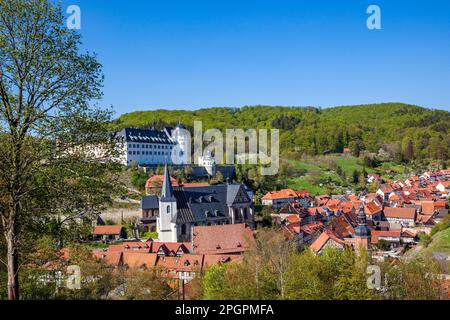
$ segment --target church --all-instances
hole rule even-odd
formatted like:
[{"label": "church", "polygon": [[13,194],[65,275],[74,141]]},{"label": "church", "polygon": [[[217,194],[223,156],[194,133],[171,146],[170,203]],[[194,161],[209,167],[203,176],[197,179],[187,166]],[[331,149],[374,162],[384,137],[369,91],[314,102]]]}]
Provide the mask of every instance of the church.
[{"label": "church", "polygon": [[241,184],[226,184],[190,187],[173,187],[170,181],[170,177],[167,165],[166,164],[164,174],[164,179],[160,197],[159,198],[159,216],[157,219],[157,230],[160,242],[190,242],[192,239],[192,228],[196,226],[203,226],[246,223],[249,227],[254,228],[254,211],[252,200],[246,190],[245,186]]}]

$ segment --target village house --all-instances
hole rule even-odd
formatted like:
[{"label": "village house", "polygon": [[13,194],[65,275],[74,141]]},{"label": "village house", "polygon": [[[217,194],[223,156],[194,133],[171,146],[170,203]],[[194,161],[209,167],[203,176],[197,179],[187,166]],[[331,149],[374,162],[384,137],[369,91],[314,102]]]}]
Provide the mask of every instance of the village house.
[{"label": "village house", "polygon": [[146,232],[156,232],[156,222],[159,215],[159,198],[155,195],[144,196],[141,200],[141,206],[142,214],[139,220],[141,229]]},{"label": "village house", "polygon": [[126,238],[126,234],[122,226],[120,225],[107,225],[103,226],[101,225],[97,225],[94,230],[93,235],[95,240],[100,241],[107,242],[118,241]]},{"label": "village house", "polygon": [[327,230],[321,234],[310,246],[309,248],[315,253],[319,255],[321,255],[325,249],[325,248],[329,247],[334,248],[341,250],[343,250],[345,246],[345,241],[336,236],[331,230]]},{"label": "village house", "polygon": [[450,192],[450,181],[441,181],[436,185],[436,189],[442,193],[446,193]]},{"label": "village house", "polygon": [[391,248],[396,248],[400,246],[401,238],[401,230],[390,230],[384,231],[372,230],[372,240],[371,238],[372,244],[373,244],[377,245],[380,240],[383,240],[387,242]]},{"label": "village house", "polygon": [[275,209],[279,209],[283,204],[295,201],[298,197],[294,190],[290,189],[282,189],[284,190],[270,192],[263,196],[262,200],[262,204],[266,206],[269,206]]},{"label": "village house", "polygon": [[367,181],[369,183],[378,183],[382,180],[381,179],[380,175],[372,173],[369,173],[367,176],[366,182]]},{"label": "village house", "polygon": [[416,209],[414,208],[387,207],[386,207],[385,207],[383,212],[385,219],[391,223],[400,223],[402,226],[407,227],[414,227],[416,219]]}]

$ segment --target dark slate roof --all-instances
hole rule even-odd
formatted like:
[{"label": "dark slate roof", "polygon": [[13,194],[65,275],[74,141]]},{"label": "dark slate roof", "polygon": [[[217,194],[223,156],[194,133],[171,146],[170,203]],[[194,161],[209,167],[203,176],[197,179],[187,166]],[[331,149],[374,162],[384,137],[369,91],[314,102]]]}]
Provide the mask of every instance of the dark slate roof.
[{"label": "dark slate roof", "polygon": [[245,192],[242,185],[233,184],[233,185],[222,184],[202,187],[184,188],[175,188],[174,193],[177,200],[177,206],[178,212],[177,219],[177,223],[196,222],[204,222],[210,219],[218,219],[228,217],[228,206],[233,204],[238,192],[242,189],[244,197],[247,202],[251,202]]},{"label": "dark slate roof", "polygon": [[126,128],[118,132],[116,136],[123,139],[128,142],[150,143],[167,144],[175,144],[170,138],[165,131],[151,130],[132,128]]},{"label": "dark slate roof", "polygon": [[157,196],[155,195],[151,195],[149,196],[144,196],[141,200],[141,209],[145,210],[154,209],[158,209],[159,207],[159,201]]}]

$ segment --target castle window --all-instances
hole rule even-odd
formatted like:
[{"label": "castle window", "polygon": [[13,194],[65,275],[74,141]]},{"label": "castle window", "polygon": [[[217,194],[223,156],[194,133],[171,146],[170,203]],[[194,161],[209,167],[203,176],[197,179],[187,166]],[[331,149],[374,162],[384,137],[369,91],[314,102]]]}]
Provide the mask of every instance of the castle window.
[{"label": "castle window", "polygon": [[170,206],[167,206],[167,213],[170,214]]}]

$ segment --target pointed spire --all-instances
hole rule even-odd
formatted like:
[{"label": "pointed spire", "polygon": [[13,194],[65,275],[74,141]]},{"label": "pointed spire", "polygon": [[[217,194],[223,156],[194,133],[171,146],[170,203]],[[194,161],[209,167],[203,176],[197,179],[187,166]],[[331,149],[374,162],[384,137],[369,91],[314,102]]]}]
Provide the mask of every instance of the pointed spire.
[{"label": "pointed spire", "polygon": [[366,218],[364,202],[365,202],[365,193],[362,193],[361,197],[360,198],[360,203],[358,215],[357,219],[358,223],[358,225],[355,229],[355,236],[360,237],[370,237],[371,233],[370,229],[367,224],[367,220]]},{"label": "pointed spire", "polygon": [[162,187],[160,200],[163,201],[174,201],[175,199],[172,185],[171,184],[169,172],[167,164],[165,166],[163,183]]}]

